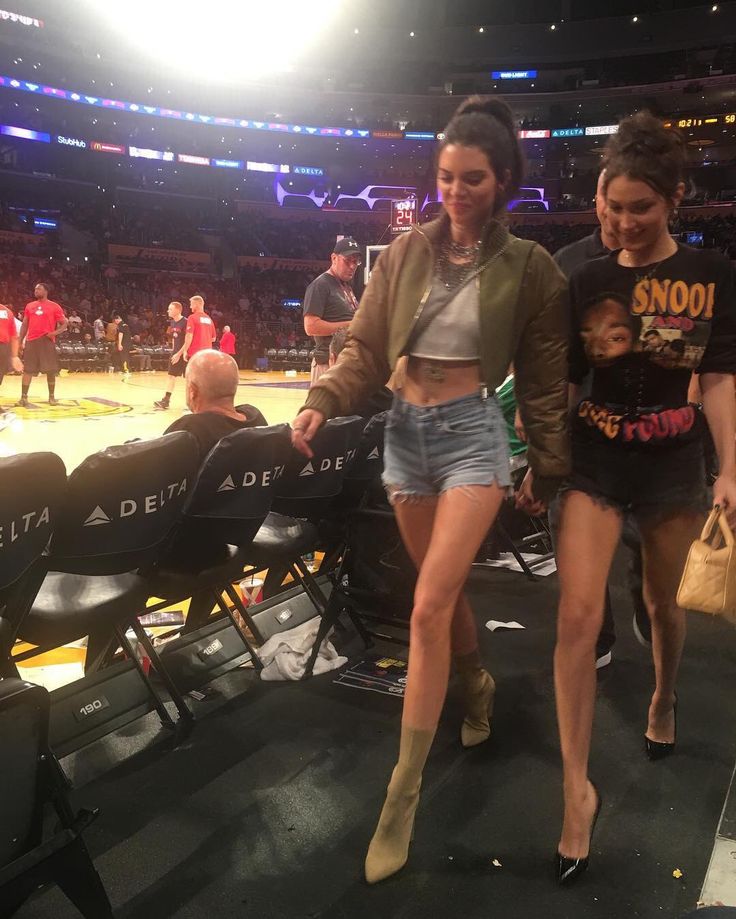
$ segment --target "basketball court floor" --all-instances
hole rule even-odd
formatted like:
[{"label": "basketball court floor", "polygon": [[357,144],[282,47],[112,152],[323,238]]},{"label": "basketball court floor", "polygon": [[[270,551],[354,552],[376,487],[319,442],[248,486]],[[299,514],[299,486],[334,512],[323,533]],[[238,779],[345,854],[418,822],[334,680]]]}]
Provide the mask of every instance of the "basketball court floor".
[{"label": "basketball court floor", "polygon": [[[186,410],[184,380],[178,380],[168,411],[155,410],[153,403],[164,395],[167,377],[164,372],[132,373],[125,383],[119,373],[63,373],[57,380],[55,394],[61,405],[49,406],[45,376],[39,376],[32,381],[29,397],[32,406],[27,409],[14,406],[20,395],[21,381],[19,376],[6,376],[0,389],[0,410],[12,412],[17,417],[0,430],[0,455],[47,450],[57,453],[63,460],[69,473],[85,458],[98,450],[136,438],[159,437],[168,426]],[[270,424],[290,422],[304,401],[310,374],[301,373],[289,378],[283,371],[263,373],[241,371],[236,404],[249,403],[258,406]]]}]

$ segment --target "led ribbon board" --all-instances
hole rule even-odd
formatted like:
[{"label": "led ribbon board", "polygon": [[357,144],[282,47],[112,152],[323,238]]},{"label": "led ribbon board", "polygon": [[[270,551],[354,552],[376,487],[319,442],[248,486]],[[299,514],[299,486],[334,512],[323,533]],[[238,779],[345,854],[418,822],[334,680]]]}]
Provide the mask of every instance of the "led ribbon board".
[{"label": "led ribbon board", "polygon": [[44,21],[18,13],[13,12],[0,9],[0,21],[8,21],[17,24],[29,27],[42,28],[44,27]]},{"label": "led ribbon board", "polygon": [[63,89],[20,79],[0,74],[0,87],[60,99],[78,104],[129,112],[195,123],[251,130],[330,137],[365,139],[371,136],[370,130],[365,129],[301,125],[297,124],[277,123],[217,116],[171,109],[145,104],[112,99],[82,92]]}]

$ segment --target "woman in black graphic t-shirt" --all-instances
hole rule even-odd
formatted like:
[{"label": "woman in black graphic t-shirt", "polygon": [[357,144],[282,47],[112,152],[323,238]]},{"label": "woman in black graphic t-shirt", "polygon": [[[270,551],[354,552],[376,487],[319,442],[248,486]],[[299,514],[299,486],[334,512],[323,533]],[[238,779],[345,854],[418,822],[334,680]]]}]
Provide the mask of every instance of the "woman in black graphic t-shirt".
[{"label": "woman in black graphic t-shirt", "polygon": [[[557,858],[558,880],[568,884],[587,867],[590,839],[602,798],[587,776],[595,692],[595,644],[602,618],[604,590],[625,511],[635,514],[641,532],[644,566],[644,594],[652,623],[652,646],[656,684],[646,717],[645,751],[652,760],[673,752],[676,736],[676,678],[685,636],[685,616],[674,601],[688,546],[701,527],[709,503],[704,458],[704,436],[708,425],[718,454],[720,471],[713,488],[712,502],[725,507],[732,522],[736,510],[734,373],[736,369],[736,296],[732,266],[721,254],[679,246],[668,231],[668,218],[682,197],[685,156],[682,139],[652,116],[642,113],[622,121],[605,154],[605,194],[608,220],[623,248],[582,267],[570,278],[573,314],[570,379],[573,390],[592,369],[592,394],[582,401],[572,398],[573,471],[564,495],[558,556],[561,593],[555,661],[556,697],[563,759],[565,811]],[[693,371],[699,373],[704,414],[687,402],[688,385]]]}]

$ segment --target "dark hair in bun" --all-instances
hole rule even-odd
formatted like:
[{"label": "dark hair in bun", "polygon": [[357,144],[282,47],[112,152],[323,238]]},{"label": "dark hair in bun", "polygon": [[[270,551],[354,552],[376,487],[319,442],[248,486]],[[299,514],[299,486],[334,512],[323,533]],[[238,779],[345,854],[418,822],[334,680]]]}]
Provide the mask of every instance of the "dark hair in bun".
[{"label": "dark hair in bun", "polygon": [[505,186],[496,199],[496,212],[501,211],[517,192],[523,178],[525,166],[523,154],[518,140],[516,127],[511,109],[504,100],[496,96],[486,97],[475,95],[465,100],[457,109],[444,131],[444,137],[438,149],[438,156],[447,145],[454,144],[467,147],[473,146],[483,150],[498,181]]},{"label": "dark hair in bun", "polygon": [[603,165],[605,171],[604,188],[615,177],[624,176],[644,182],[669,201],[676,196],[678,187],[685,180],[686,154],[684,140],[677,131],[665,128],[661,120],[648,112],[643,111],[623,119],[619,124],[618,132],[610,137],[604,150]]}]

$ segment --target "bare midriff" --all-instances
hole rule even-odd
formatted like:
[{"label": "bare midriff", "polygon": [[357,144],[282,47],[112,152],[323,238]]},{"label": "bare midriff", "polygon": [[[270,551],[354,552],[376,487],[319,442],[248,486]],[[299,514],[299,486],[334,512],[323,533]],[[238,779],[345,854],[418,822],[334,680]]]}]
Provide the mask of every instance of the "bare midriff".
[{"label": "bare midriff", "polygon": [[401,393],[402,398],[409,403],[420,406],[432,406],[478,392],[481,384],[480,365],[479,361],[470,361],[432,360],[413,356],[409,358],[406,376]]}]

